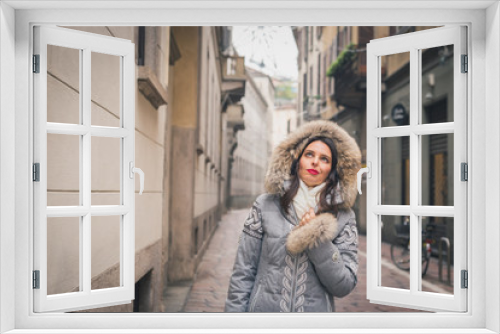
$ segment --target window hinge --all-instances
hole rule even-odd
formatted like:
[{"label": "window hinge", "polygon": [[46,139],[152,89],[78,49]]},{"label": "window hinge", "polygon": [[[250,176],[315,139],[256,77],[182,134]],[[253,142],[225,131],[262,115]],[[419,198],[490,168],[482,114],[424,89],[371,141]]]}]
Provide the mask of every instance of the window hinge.
[{"label": "window hinge", "polygon": [[40,55],[36,54],[34,55],[33,56],[33,73],[39,73],[40,71]]},{"label": "window hinge", "polygon": [[34,163],[33,166],[33,181],[35,182],[39,182],[40,180],[40,164],[38,163]]},{"label": "window hinge", "polygon": [[468,181],[468,164],[466,163],[461,163],[461,181]]},{"label": "window hinge", "polygon": [[468,56],[466,55],[461,55],[461,73],[468,73]]},{"label": "window hinge", "polygon": [[40,271],[38,270],[34,270],[33,273],[33,289],[40,289]]},{"label": "window hinge", "polygon": [[467,289],[468,287],[468,271],[466,270],[461,270],[461,288],[463,289]]}]

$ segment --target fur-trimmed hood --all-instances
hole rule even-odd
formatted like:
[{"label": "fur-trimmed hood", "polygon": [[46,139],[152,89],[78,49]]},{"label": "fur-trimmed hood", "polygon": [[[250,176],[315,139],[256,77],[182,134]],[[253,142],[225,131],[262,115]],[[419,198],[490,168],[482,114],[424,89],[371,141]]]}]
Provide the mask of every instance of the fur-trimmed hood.
[{"label": "fur-trimmed hood", "polygon": [[292,133],[274,149],[265,179],[265,187],[268,193],[283,195],[287,188],[287,184],[291,177],[290,173],[292,163],[306,147],[304,147],[310,138],[321,136],[331,138],[336,146],[338,157],[337,171],[339,176],[339,185],[335,199],[340,209],[347,209],[353,207],[357,193],[357,173],[361,167],[361,152],[355,140],[342,128],[334,122],[323,120],[317,120],[305,124]]}]

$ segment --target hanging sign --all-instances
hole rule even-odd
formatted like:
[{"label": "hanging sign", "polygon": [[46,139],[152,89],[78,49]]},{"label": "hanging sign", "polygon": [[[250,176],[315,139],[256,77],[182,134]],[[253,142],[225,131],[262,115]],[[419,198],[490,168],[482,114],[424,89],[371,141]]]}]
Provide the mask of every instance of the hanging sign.
[{"label": "hanging sign", "polygon": [[400,103],[398,103],[392,108],[391,113],[392,120],[399,126],[404,125],[408,125],[408,114],[404,106]]}]

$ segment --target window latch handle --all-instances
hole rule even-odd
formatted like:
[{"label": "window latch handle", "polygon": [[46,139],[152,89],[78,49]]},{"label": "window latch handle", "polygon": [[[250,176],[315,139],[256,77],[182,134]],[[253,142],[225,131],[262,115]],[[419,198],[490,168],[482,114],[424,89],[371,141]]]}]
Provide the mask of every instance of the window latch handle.
[{"label": "window latch handle", "polygon": [[140,190],[139,194],[142,195],[144,188],[144,181],[145,175],[143,171],[140,168],[134,167],[134,162],[130,162],[129,165],[129,177],[132,179],[134,179],[134,175],[135,173],[139,174],[140,178]]},{"label": "window latch handle", "polygon": [[357,172],[357,188],[360,195],[362,194],[361,187],[361,183],[362,175],[365,173],[367,173],[367,177],[370,178],[371,178],[371,162],[369,162],[368,161],[367,166],[368,167],[362,168]]}]

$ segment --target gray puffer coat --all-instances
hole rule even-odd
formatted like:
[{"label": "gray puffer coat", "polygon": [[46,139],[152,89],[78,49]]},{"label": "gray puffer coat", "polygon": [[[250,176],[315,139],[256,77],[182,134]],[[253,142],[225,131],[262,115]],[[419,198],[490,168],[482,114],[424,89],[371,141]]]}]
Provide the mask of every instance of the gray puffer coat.
[{"label": "gray puffer coat", "polygon": [[[344,297],[356,287],[358,263],[357,253],[358,239],[355,216],[351,209],[356,197],[356,174],[360,167],[360,151],[354,140],[341,128],[333,122],[323,121],[314,121],[304,125],[282,142],[274,151],[266,178],[266,193],[257,198],[244,225],[234,266],[225,307],[225,312],[334,312],[334,297]],[[330,137],[336,145],[338,157],[337,171],[339,176],[339,185],[335,193],[327,195],[327,200],[336,203],[339,209],[337,216],[326,212],[319,214],[304,226],[298,227],[299,220],[291,204],[287,213],[280,207],[280,199],[290,184],[290,169],[292,161],[297,158],[309,139],[318,136]]]}]

